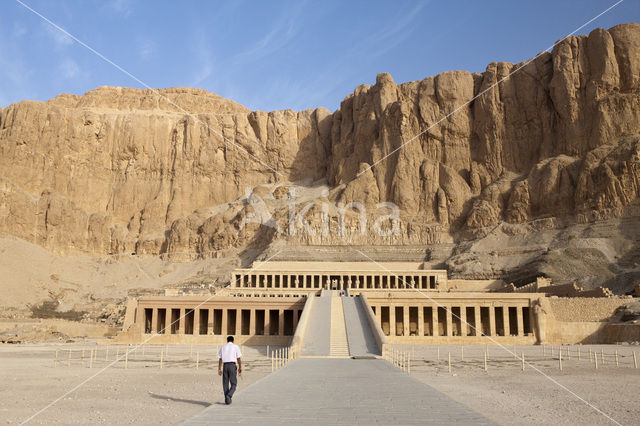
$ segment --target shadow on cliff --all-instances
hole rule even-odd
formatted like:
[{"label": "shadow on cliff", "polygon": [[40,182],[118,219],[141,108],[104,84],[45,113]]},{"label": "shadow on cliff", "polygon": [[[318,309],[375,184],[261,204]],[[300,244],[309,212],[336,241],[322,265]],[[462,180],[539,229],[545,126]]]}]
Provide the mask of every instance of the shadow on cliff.
[{"label": "shadow on cliff", "polygon": [[249,268],[255,260],[264,253],[272,242],[277,233],[277,229],[271,226],[260,224],[254,233],[247,245],[240,251],[239,256],[241,260],[241,268]]},{"label": "shadow on cliff", "polygon": [[306,136],[299,141],[298,149],[294,158],[288,180],[297,184],[307,186],[314,182],[327,177],[331,152],[331,127],[333,118],[333,114],[321,117],[317,109],[312,114],[313,120],[312,131]]},{"label": "shadow on cliff", "polygon": [[632,246],[627,250],[619,255],[617,262],[610,265],[610,269],[615,273],[615,276],[605,281],[602,286],[608,288],[616,294],[622,294],[633,295],[635,291],[635,285],[640,282],[640,219],[635,216],[620,219],[618,226],[619,234],[625,236],[630,240],[634,241]]}]

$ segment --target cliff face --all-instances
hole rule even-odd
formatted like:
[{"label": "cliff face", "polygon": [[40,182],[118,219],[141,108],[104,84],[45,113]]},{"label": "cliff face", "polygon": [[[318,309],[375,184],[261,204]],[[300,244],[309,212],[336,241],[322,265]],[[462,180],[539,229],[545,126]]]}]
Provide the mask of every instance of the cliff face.
[{"label": "cliff face", "polygon": [[[271,199],[282,212],[275,217],[286,218],[284,186],[294,181],[301,188],[324,178],[330,187],[328,198],[339,202],[360,201],[368,205],[390,200],[399,206],[404,220],[400,238],[390,243],[435,242],[502,222],[523,223],[539,217],[571,218],[579,222],[630,214],[629,206],[637,203],[640,186],[640,24],[623,24],[607,30],[597,29],[588,36],[570,37],[526,64],[491,63],[483,74],[454,71],[397,86],[388,74],[380,74],[374,86],[359,86],[333,114],[326,110],[254,112],[219,96],[197,89],[164,89],[160,91],[169,101],[148,90],[101,87],[82,96],[62,95],[45,103],[24,101],[0,110],[0,230],[59,252],[78,250],[95,254],[126,253],[183,255],[187,258],[212,256],[221,249],[270,242],[275,233],[256,225],[243,227],[241,220],[252,207],[236,202],[249,188]],[[370,244],[383,242],[368,236]],[[384,161],[375,163],[402,146]]]},{"label": "cliff face", "polygon": [[[640,125],[640,24],[616,26],[608,31],[599,29],[586,36],[568,38],[557,45],[552,53],[543,53],[527,64],[491,63],[483,74],[455,71],[397,86],[388,75],[379,75],[375,87],[361,86],[343,102],[339,111],[334,114],[332,149],[328,176],[333,184],[347,182],[354,177],[361,163],[373,164],[405,143],[403,148],[372,169],[381,198],[395,202],[405,211],[414,212],[429,220],[452,224],[453,228],[490,226],[501,220],[519,223],[538,216],[590,215],[627,205],[638,196],[638,137]],[[510,78],[504,78],[518,68]]]}]

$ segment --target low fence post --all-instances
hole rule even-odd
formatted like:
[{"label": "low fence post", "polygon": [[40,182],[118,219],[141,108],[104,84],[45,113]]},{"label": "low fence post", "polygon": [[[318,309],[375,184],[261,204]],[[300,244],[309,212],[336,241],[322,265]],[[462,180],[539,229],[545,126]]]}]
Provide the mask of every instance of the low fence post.
[{"label": "low fence post", "polygon": [[560,349],[559,354],[559,368],[561,372],[563,370],[562,363],[562,352]]}]

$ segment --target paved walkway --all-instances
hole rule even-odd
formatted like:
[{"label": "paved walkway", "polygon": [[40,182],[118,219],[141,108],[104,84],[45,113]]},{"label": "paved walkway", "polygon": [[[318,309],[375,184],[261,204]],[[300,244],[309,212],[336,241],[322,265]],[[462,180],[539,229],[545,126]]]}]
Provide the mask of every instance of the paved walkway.
[{"label": "paved walkway", "polygon": [[269,375],[250,386],[237,392],[231,406],[225,406],[221,397],[208,408],[184,422],[185,425],[230,424],[279,425],[284,424],[421,424],[428,423],[451,424],[493,424],[491,421],[418,380],[411,377],[382,360],[324,359],[298,359],[281,369]]},{"label": "paved walkway", "polygon": [[329,291],[323,291],[321,296],[314,299],[310,314],[308,326],[302,343],[301,352],[301,356],[329,356],[330,352],[330,326],[332,293]]},{"label": "paved walkway", "polygon": [[381,354],[368,321],[362,300],[358,297],[343,297],[342,299],[350,353],[351,355],[356,357],[381,355]]}]

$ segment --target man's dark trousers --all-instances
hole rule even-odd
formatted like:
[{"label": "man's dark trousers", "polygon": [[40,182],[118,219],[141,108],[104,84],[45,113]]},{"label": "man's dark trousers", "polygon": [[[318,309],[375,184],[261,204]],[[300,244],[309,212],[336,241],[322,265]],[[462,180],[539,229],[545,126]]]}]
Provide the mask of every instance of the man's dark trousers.
[{"label": "man's dark trousers", "polygon": [[236,363],[233,362],[223,363],[223,371],[222,378],[224,395],[230,398],[232,397],[236,389],[237,383],[237,368]]}]

